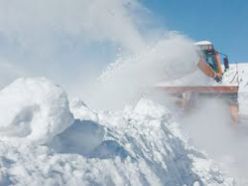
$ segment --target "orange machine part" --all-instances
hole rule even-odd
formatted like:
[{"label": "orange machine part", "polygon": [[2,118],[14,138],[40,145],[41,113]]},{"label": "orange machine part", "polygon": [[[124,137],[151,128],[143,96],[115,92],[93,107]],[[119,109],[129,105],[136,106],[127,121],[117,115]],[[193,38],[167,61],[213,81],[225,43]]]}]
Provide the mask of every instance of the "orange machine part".
[{"label": "orange machine part", "polygon": [[203,73],[208,76],[212,78],[216,77],[215,76],[215,73],[210,66],[206,63],[205,63],[204,59],[201,58],[199,61],[198,66]]},{"label": "orange machine part", "polygon": [[216,53],[215,58],[217,63],[218,73],[222,75],[223,73],[222,67],[221,64],[221,59],[219,53]]}]

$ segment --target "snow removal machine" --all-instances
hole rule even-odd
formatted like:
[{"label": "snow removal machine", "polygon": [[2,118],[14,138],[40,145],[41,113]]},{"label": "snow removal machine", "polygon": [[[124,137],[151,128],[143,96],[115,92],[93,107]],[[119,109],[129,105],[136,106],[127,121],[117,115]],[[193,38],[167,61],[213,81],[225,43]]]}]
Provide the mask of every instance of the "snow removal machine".
[{"label": "snow removal machine", "polygon": [[211,42],[207,41],[201,41],[194,44],[199,49],[199,53],[200,59],[197,64],[198,69],[200,69],[201,75],[204,74],[210,79],[210,83],[204,84],[197,84],[195,85],[189,81],[188,84],[179,84],[174,83],[164,84],[158,84],[157,87],[160,90],[164,91],[169,94],[175,98],[176,105],[186,110],[192,107],[192,101],[194,105],[194,100],[201,98],[205,98],[210,99],[214,98],[223,100],[227,104],[232,120],[235,125],[238,121],[239,110],[238,101],[238,97],[239,83],[237,66],[234,73],[223,80],[224,74],[228,74],[229,68],[228,56],[216,50]]}]

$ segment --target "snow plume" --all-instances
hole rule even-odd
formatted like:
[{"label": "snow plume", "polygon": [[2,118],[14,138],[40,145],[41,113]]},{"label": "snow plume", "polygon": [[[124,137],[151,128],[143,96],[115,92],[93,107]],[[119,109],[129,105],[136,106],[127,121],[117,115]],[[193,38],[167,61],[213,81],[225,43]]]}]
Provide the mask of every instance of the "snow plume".
[{"label": "snow plume", "polygon": [[[195,108],[188,112],[186,116],[180,118],[181,127],[184,134],[188,137],[190,142],[197,148],[203,150],[212,158],[218,162],[224,172],[225,170],[228,174],[234,176],[236,181],[237,185],[248,185],[247,177],[248,175],[246,170],[248,169],[247,157],[248,155],[247,150],[248,146],[247,142],[248,140],[247,136],[248,128],[247,118],[248,112],[247,106],[248,94],[247,81],[248,83],[248,71],[247,64],[239,64],[239,72],[240,84],[238,96],[239,108],[239,122],[234,126],[227,103],[219,97],[200,100],[198,97]],[[223,84],[231,81],[236,73],[236,65],[231,65],[229,70],[226,72]]]},{"label": "snow plume", "polygon": [[205,152],[213,159],[217,161],[222,171],[224,171],[230,175],[234,176],[236,181],[237,185],[247,185],[247,172],[248,164],[246,163],[247,153],[247,129],[241,122],[236,126],[233,125],[227,105],[219,99],[215,99],[211,98],[200,102],[197,108],[188,116],[180,121],[183,133],[188,137],[191,144],[197,148]]},{"label": "snow plume", "polygon": [[181,121],[184,125],[182,127],[187,133],[192,140],[196,143],[195,146],[199,145],[202,149],[206,150],[208,153],[216,155],[222,153],[228,146],[230,140],[228,139],[231,133],[232,129],[232,122],[231,117],[229,113],[228,107],[224,100],[220,100],[220,98],[196,98],[198,102],[194,106]]},{"label": "snow plume", "polygon": [[115,63],[110,65],[101,76],[97,84],[95,89],[91,90],[91,97],[96,104],[106,108],[120,108],[127,103],[135,103],[144,93],[148,93],[155,89],[155,85],[159,82],[165,80],[177,79],[187,74],[197,70],[197,66],[198,58],[195,46],[194,46],[192,41],[186,37],[174,32],[168,32],[164,38],[146,47],[146,49],[135,55],[124,57],[120,57]]}]

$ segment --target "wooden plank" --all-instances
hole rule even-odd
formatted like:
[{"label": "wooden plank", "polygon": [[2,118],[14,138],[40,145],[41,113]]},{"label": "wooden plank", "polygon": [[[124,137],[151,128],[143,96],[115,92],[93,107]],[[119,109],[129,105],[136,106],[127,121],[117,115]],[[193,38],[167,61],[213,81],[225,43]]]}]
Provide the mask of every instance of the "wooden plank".
[{"label": "wooden plank", "polygon": [[237,86],[161,86],[157,87],[157,88],[162,90],[166,92],[171,94],[176,93],[176,94],[181,93],[189,92],[196,93],[211,93],[228,94],[233,94],[238,93],[238,91],[239,87]]}]

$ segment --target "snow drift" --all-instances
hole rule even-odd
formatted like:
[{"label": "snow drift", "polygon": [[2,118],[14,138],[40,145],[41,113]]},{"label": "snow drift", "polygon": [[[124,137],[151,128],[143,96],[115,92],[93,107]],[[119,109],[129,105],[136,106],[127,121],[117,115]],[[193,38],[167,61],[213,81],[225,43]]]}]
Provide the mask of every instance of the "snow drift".
[{"label": "snow drift", "polygon": [[[178,185],[232,185],[233,180],[223,176],[213,161],[207,159],[205,155],[188,146],[180,134],[177,124],[173,121],[172,116],[166,108],[144,98],[140,100],[136,106],[127,106],[123,111],[115,112],[108,112],[104,111],[96,113],[79,100],[73,101],[69,108],[66,94],[59,87],[44,79],[20,79],[4,89],[0,93],[0,107],[1,111],[0,130],[1,134],[0,147],[0,185],[167,185],[171,186]],[[28,143],[30,142],[41,142],[39,143]]]}]

